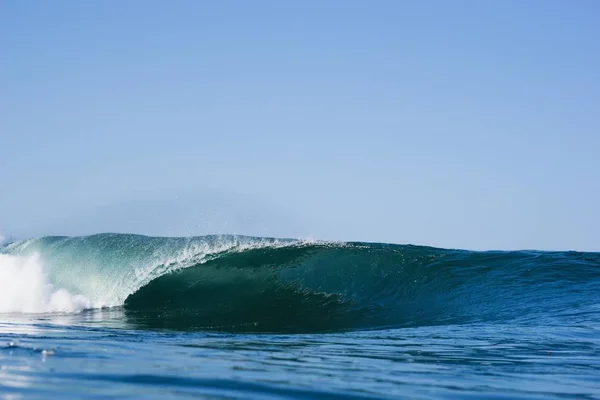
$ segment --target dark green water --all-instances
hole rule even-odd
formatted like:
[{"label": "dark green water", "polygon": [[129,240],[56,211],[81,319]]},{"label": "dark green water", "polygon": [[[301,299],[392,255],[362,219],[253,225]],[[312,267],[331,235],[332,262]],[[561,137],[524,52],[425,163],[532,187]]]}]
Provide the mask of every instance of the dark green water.
[{"label": "dark green water", "polygon": [[79,238],[49,237],[11,244],[0,249],[0,398],[106,398],[315,398],[449,398],[454,399],[557,398],[600,399],[600,254],[571,252],[478,252],[385,244],[304,242],[292,240],[230,236],[212,236],[193,238],[156,238],[134,235],[105,234]]}]

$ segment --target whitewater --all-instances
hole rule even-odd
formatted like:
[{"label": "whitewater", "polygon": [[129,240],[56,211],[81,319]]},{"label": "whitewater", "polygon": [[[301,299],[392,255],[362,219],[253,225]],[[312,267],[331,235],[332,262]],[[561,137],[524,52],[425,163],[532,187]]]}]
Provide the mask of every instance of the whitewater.
[{"label": "whitewater", "polygon": [[351,242],[344,243],[227,235],[191,237],[153,237],[131,234],[101,234],[78,237],[41,237],[0,245],[0,397],[46,398],[51,397],[97,398],[110,393],[110,397],[259,399],[318,398],[419,399],[600,398],[600,296],[600,253],[528,251],[474,251],[391,244]]},{"label": "whitewater", "polygon": [[0,312],[4,313],[11,312],[31,313],[50,312],[78,312],[92,307],[91,301],[83,295],[73,295],[64,289],[55,287],[50,281],[44,271],[38,255],[24,257],[0,254]]}]

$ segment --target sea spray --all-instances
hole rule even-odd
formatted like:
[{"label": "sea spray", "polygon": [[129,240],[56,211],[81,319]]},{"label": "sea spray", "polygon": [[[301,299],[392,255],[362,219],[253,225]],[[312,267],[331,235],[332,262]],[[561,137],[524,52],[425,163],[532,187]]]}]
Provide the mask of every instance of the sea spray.
[{"label": "sea spray", "polygon": [[72,294],[65,289],[55,287],[49,280],[47,275],[44,271],[38,255],[24,256],[19,256],[0,254],[0,312],[40,313],[45,312],[78,312],[91,307],[91,301],[84,296]]}]

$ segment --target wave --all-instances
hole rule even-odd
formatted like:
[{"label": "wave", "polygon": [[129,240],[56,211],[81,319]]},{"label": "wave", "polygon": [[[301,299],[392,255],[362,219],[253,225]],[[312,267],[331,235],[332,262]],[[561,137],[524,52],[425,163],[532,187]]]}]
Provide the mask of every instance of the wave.
[{"label": "wave", "polygon": [[478,252],[392,244],[307,242],[296,240],[224,235],[184,238],[164,238],[118,234],[101,234],[83,237],[47,237],[14,243],[0,249],[0,312],[26,312],[79,311],[90,308],[123,307],[126,317],[132,324],[149,328],[238,331],[298,332],[327,331],[490,321],[508,321],[558,323],[590,319],[598,322],[597,294],[600,289],[600,253],[518,251],[514,252]]}]

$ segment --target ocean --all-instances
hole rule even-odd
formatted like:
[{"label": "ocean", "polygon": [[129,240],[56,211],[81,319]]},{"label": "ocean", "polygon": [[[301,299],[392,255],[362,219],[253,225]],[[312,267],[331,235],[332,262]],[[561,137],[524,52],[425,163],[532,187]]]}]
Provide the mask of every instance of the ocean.
[{"label": "ocean", "polygon": [[527,251],[467,251],[408,245],[348,242],[344,243],[222,235],[174,238],[121,234],[101,234],[82,237],[42,237],[0,246],[0,399],[90,398],[228,399],[600,399],[600,253]]}]

